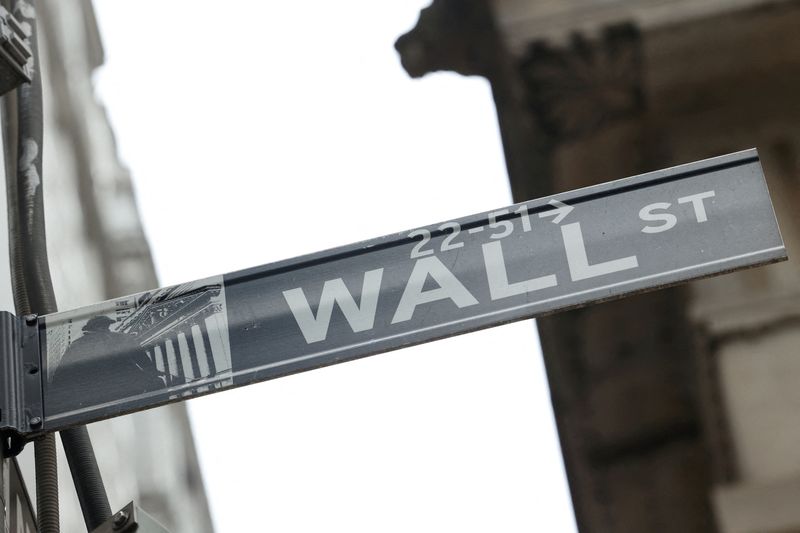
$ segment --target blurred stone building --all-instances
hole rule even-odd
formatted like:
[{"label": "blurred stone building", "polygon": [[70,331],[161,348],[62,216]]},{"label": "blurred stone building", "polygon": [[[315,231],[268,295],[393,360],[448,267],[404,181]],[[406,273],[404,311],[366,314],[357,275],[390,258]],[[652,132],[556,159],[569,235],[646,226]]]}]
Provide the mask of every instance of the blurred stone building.
[{"label": "blurred stone building", "polygon": [[513,193],[518,201],[752,147],[758,147],[791,261],[557,315],[538,321],[554,407],[578,525],[582,532],[693,532],[756,533],[800,531],[800,263],[791,258],[800,246],[800,0],[434,0],[413,30],[397,41],[404,67],[414,77],[439,69],[487,77],[493,90]]},{"label": "blurred stone building", "polygon": [[[45,127],[43,172],[49,257],[59,309],[64,310],[159,286],[140,222],[129,174],[118,159],[114,137],[104,109],[94,96],[92,73],[103,64],[103,49],[90,0],[41,0],[36,3],[39,22],[39,41],[43,78]],[[205,533],[213,530],[186,409],[182,403],[91,425],[89,429],[114,511],[133,500],[169,528],[172,533]],[[59,466],[62,530],[68,532],[86,531],[67,464],[62,451]],[[8,260],[0,261],[0,301],[3,309],[13,311]],[[28,446],[19,459],[33,502],[34,494],[32,446]],[[2,494],[6,506],[10,503],[6,476],[6,486]],[[4,472],[10,472],[9,460],[4,460]],[[7,240],[0,243],[3,253],[7,250]],[[5,220],[5,197],[0,202]],[[3,531],[11,531],[7,517]],[[0,242],[7,238],[3,230]]]}]

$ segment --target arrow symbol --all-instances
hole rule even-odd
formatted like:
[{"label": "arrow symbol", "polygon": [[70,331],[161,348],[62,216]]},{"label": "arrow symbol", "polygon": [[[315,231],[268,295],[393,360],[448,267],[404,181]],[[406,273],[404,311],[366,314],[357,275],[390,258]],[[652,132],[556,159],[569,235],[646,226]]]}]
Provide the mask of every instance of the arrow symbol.
[{"label": "arrow symbol", "polygon": [[555,208],[555,209],[538,214],[540,218],[551,216],[555,216],[552,223],[558,224],[575,208],[560,201],[552,199],[547,203]]}]

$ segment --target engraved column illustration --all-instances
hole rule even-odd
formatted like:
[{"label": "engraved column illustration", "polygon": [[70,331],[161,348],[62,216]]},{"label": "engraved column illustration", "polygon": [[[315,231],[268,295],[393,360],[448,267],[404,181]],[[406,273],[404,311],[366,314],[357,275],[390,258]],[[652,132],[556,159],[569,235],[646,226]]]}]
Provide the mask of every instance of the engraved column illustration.
[{"label": "engraved column illustration", "polygon": [[82,407],[74,400],[80,391],[90,389],[95,402],[117,403],[135,398],[166,395],[170,399],[214,390],[231,384],[231,361],[224,287],[221,276],[204,280],[142,293],[109,301],[73,312],[60,313],[46,319],[44,340],[47,364],[47,387],[55,400],[52,404],[55,414],[78,410]]}]

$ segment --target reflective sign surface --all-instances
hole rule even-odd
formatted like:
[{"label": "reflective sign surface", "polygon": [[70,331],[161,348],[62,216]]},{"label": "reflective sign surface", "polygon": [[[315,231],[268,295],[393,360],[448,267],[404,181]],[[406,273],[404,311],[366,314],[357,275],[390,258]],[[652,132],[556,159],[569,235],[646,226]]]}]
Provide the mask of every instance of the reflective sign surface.
[{"label": "reflective sign surface", "polygon": [[243,385],[479,329],[745,267],[783,260],[786,256],[756,151],[751,150],[526,202],[493,211],[269,265],[42,317],[40,324],[44,379],[45,430],[117,415],[234,386]]}]

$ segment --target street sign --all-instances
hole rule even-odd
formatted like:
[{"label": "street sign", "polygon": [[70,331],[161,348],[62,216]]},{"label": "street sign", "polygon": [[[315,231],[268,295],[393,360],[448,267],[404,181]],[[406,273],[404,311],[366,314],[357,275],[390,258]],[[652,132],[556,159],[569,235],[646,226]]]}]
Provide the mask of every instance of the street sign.
[{"label": "street sign", "polygon": [[468,217],[205,280],[151,291],[29,320],[27,328],[38,329],[42,372],[43,419],[31,424],[31,430],[56,430],[237,386],[245,385],[454,335],[738,269],[787,259],[755,149],[551,196]]}]

